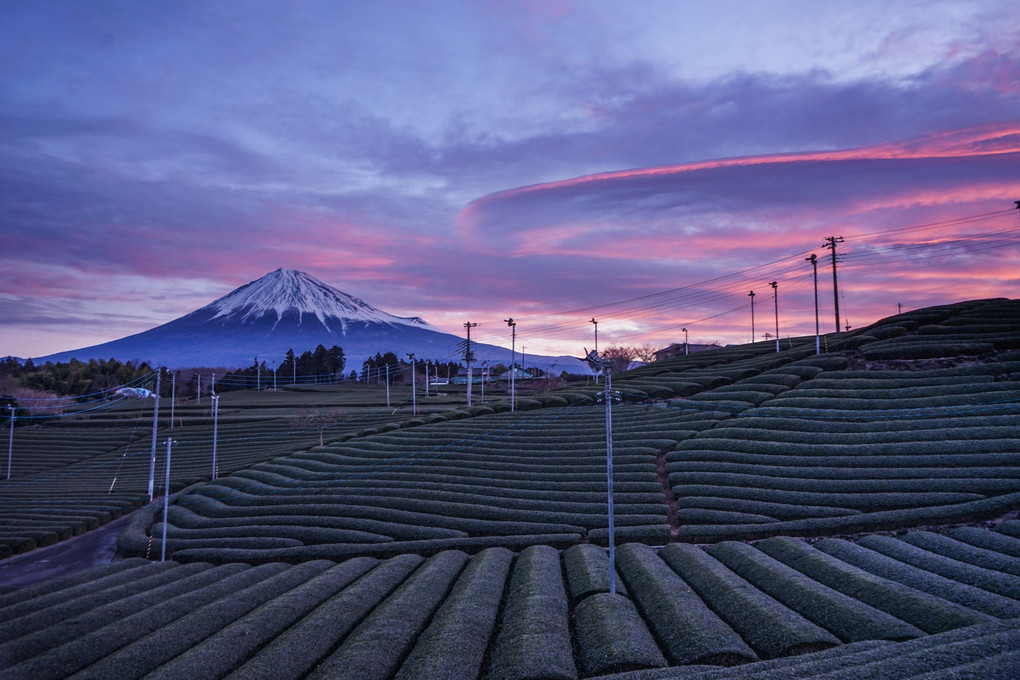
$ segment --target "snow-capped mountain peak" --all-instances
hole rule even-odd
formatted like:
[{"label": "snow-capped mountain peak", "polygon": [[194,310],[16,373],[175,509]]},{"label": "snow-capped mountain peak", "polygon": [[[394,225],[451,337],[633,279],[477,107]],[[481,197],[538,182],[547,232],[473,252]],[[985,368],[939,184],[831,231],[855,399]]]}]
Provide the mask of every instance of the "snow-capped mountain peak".
[{"label": "snow-capped mountain peak", "polygon": [[361,300],[328,285],[303,272],[280,268],[235,290],[211,303],[199,311],[215,312],[211,319],[228,319],[242,321],[275,315],[277,322],[286,314],[314,316],[329,329],[331,320],[339,320],[345,327],[348,322],[364,322],[408,325],[423,328],[431,327],[419,317],[398,317],[379,310]]}]

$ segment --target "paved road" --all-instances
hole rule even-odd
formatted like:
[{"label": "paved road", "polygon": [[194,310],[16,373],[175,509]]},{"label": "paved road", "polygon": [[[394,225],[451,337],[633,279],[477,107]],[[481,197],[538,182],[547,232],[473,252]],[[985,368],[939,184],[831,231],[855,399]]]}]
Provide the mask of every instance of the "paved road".
[{"label": "paved road", "polygon": [[0,560],[0,585],[21,587],[66,574],[86,569],[96,565],[112,561],[115,554],[117,537],[129,520],[130,513],[100,527],[59,543]]}]

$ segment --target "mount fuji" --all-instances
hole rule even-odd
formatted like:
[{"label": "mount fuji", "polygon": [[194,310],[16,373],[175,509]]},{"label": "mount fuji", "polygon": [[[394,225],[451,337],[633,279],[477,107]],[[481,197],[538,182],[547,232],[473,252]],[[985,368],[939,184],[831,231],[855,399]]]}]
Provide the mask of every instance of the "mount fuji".
[{"label": "mount fuji", "polygon": [[[464,338],[435,329],[419,317],[399,317],[380,310],[305,273],[281,268],[245,285],[191,313],[150,330],[102,344],[36,358],[35,362],[100,359],[143,360],[170,368],[209,366],[232,368],[249,367],[257,356],[259,361],[281,360],[289,348],[300,354],[319,345],[342,347],[347,358],[347,370],[359,370],[363,361],[377,353],[391,352],[403,359],[409,352],[424,360],[455,361],[462,359]],[[586,364],[572,357],[527,356],[527,366],[552,367],[574,373],[589,373]],[[477,361],[510,364],[510,349],[472,342],[472,349]]]}]

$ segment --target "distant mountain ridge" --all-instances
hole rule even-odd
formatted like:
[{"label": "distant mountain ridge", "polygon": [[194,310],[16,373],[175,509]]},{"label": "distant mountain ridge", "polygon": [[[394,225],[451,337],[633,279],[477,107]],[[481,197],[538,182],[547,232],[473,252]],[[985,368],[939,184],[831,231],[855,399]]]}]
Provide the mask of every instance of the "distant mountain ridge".
[{"label": "distant mountain ridge", "polygon": [[[319,344],[343,347],[347,360],[347,371],[360,370],[363,360],[378,353],[392,352],[402,359],[410,352],[420,358],[459,362],[464,338],[438,330],[419,317],[401,317],[384,312],[305,273],[281,268],[245,285],[191,313],[150,330],[101,344],[32,359],[36,362],[98,359],[143,360],[170,368],[202,366],[249,367],[257,357],[259,361],[281,360],[289,348],[298,353],[315,348]],[[527,365],[579,373],[588,372],[585,364],[572,357],[527,356]],[[472,342],[472,349],[477,361],[510,363],[510,349]]]}]

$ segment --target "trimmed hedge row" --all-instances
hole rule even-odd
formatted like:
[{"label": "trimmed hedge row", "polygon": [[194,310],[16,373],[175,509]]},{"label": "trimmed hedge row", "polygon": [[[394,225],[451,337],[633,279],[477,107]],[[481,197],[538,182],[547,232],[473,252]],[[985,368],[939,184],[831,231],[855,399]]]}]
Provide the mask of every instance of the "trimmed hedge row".
[{"label": "trimmed hedge row", "polygon": [[500,548],[488,548],[472,558],[427,629],[419,637],[412,651],[396,675],[396,680],[410,680],[418,678],[429,678],[437,680],[472,680],[479,677],[489,643],[494,631],[498,612],[513,558],[511,551]]},{"label": "trimmed hedge row", "polygon": [[760,658],[766,659],[824,649],[839,644],[839,640],[830,633],[751,585],[703,550],[686,544],[671,544],[660,551],[660,557],[689,584],[704,602],[736,631],[754,650]]},{"label": "trimmed hedge row", "polygon": [[1020,604],[1016,601],[902,562],[852,542],[839,539],[823,539],[815,544],[816,548],[845,562],[875,575],[942,598],[981,612],[1001,618],[1020,617]]},{"label": "trimmed hedge row", "polygon": [[942,599],[875,576],[810,547],[799,541],[785,537],[773,537],[759,543],[755,546],[766,554],[829,587],[875,608],[883,611],[928,633],[936,633],[990,621],[991,617]]},{"label": "trimmed hedge row", "polygon": [[743,543],[723,542],[710,547],[707,553],[717,559],[738,575],[754,586],[804,617],[835,635],[843,642],[884,639],[889,640],[906,640],[924,635],[921,630],[890,615],[816,581],[787,565]]},{"label": "trimmed hedge row", "polygon": [[579,677],[573,659],[568,614],[568,606],[558,554],[555,549],[544,545],[525,549],[518,557],[514,566],[498,631],[494,641],[488,667],[483,677],[495,680],[526,680],[539,677],[555,680],[573,680]]},{"label": "trimmed hedge row", "polygon": [[648,623],[666,657],[674,665],[698,664],[731,665],[756,660],[757,655],[732,627],[715,614],[685,581],[656,555],[652,549],[638,544],[625,544],[616,551],[618,567],[643,617]]}]

